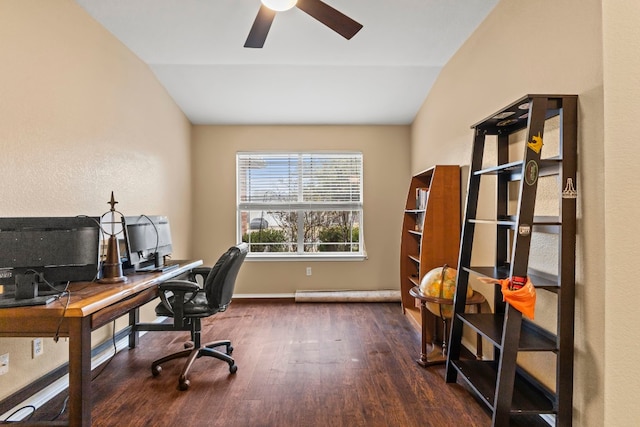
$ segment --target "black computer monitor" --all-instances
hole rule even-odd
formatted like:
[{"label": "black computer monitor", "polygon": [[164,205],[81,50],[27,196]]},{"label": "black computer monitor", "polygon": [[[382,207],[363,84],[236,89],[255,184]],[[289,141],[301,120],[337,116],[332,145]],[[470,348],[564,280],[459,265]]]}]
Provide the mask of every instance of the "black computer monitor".
[{"label": "black computer monitor", "polygon": [[54,286],[71,281],[91,281],[97,278],[99,270],[100,219],[96,217],[79,216],[77,217],[44,217],[0,218],[0,284],[7,286],[10,295],[12,290],[16,293],[15,298],[26,298],[37,296],[38,292],[51,291],[49,284]]},{"label": "black computer monitor", "polygon": [[123,227],[126,245],[127,259],[125,263],[125,269],[134,269],[138,271],[152,270],[164,266],[164,257],[172,254],[172,243],[169,219],[165,216],[155,215],[141,215],[137,216],[127,216],[123,217]]}]

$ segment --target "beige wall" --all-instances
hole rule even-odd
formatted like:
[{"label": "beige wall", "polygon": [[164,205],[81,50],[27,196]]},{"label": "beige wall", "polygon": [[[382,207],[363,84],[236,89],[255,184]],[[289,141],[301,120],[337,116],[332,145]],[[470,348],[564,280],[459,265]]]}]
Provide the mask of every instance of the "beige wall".
[{"label": "beige wall", "polygon": [[[190,146],[190,124],[144,64],[71,0],[0,0],[0,149],[2,154],[0,174],[1,216],[100,215],[109,209],[107,202],[113,189],[119,203],[116,207],[125,214],[167,214],[172,222],[176,256],[188,257],[191,205]],[[0,377],[0,400],[67,360],[67,343],[62,339],[57,345],[50,337],[44,340],[45,354],[36,360],[31,359],[30,339],[0,338],[0,354],[10,353],[10,372]],[[94,344],[106,339],[111,328],[94,333]]]},{"label": "beige wall", "polygon": [[[443,70],[411,129],[411,143],[406,127],[195,127],[190,155],[190,125],[145,65],[81,10],[72,0],[0,0],[0,127],[2,216],[100,214],[106,210],[109,191],[114,190],[124,213],[164,213],[171,217],[177,256],[199,256],[211,263],[234,240],[234,157],[236,150],[290,149],[359,149],[365,153],[365,223],[369,261],[337,263],[248,263],[239,279],[239,293],[290,293],[297,289],[337,288],[378,289],[397,287],[398,253],[401,214],[391,207],[403,205],[409,175],[437,163],[468,164],[472,137],[469,126],[526,93],[574,93],[580,95],[579,164],[579,215],[574,426],[631,425],[640,415],[635,399],[639,392],[637,311],[631,303],[640,291],[627,267],[635,262],[639,242],[633,216],[639,207],[637,198],[628,197],[635,181],[634,165],[638,158],[637,131],[639,55],[628,55],[640,38],[637,22],[640,12],[637,0],[570,0],[502,1]],[[0,377],[0,400],[66,360],[66,344],[45,339],[45,358],[32,361],[28,339],[0,339],[0,354],[10,352],[10,373]],[[191,187],[197,237],[190,241]],[[314,276],[304,276],[306,265],[314,266]],[[193,161],[193,188],[188,170]],[[603,86],[603,38],[605,91]]]},{"label": "beige wall", "polygon": [[[603,188],[603,130],[602,22],[601,0],[556,0],[518,1],[502,0],[443,69],[415,120],[412,130],[412,170],[416,172],[433,163],[454,163],[469,165],[472,137],[470,126],[527,93],[563,93],[579,95],[579,170],[578,182],[579,200],[575,342],[576,348],[574,386],[574,426],[602,426],[604,410],[604,370],[605,320],[603,302],[605,296],[603,208],[604,199]],[[539,291],[536,320],[543,324],[554,324],[555,298]],[[528,355],[527,365],[547,382],[553,377],[554,361],[537,355]],[[489,257],[493,248],[490,236],[480,247]],[[474,283],[476,288],[487,295],[492,289]],[[488,188],[484,195],[491,195]],[[476,243],[485,241],[477,238]]]},{"label": "beige wall", "polygon": [[[194,221],[193,255],[211,264],[229,246],[236,243],[235,182],[235,156],[237,151],[296,150],[304,151],[323,150],[355,150],[363,152],[364,166],[364,219],[363,230],[368,256],[368,260],[347,262],[309,261],[264,262],[250,261],[245,263],[236,283],[236,294],[291,294],[298,290],[339,289],[362,290],[398,289],[400,232],[402,224],[402,211],[410,179],[409,126],[193,126]],[[306,266],[312,266],[313,276],[305,276]]]},{"label": "beige wall", "polygon": [[605,275],[604,298],[605,350],[604,378],[600,378],[600,384],[605,390],[605,426],[636,426],[640,415],[640,406],[637,399],[640,394],[640,370],[636,356],[640,351],[640,334],[637,326],[640,322],[640,313],[635,302],[640,300],[640,288],[634,277],[640,251],[640,229],[637,225],[640,200],[637,196],[637,166],[640,159],[640,145],[637,138],[640,133],[640,106],[638,102],[640,98],[640,54],[638,56],[640,4],[637,0],[603,0],[604,88],[604,185]]}]

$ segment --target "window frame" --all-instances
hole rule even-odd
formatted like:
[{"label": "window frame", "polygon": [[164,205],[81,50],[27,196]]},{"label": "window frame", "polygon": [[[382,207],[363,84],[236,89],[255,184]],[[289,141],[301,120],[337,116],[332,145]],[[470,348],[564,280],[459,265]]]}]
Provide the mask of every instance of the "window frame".
[{"label": "window frame", "polygon": [[[237,151],[236,156],[236,233],[237,241],[242,241],[244,226],[251,222],[250,215],[243,219],[243,213],[258,210],[276,212],[286,210],[298,212],[298,225],[303,223],[304,212],[317,211],[337,212],[335,211],[355,212],[359,218],[358,223],[358,241],[346,244],[357,245],[358,251],[305,252],[305,245],[321,244],[317,242],[304,242],[303,232],[298,231],[288,244],[296,244],[299,249],[295,252],[248,252],[247,260],[260,261],[359,261],[367,259],[363,227],[364,221],[364,154],[360,151],[290,151]],[[337,202],[333,201],[319,202],[310,202],[300,201],[284,203],[254,202],[241,201],[243,190],[241,183],[241,160],[251,157],[284,157],[289,156],[298,157],[301,165],[304,156],[338,156],[342,156],[354,158],[358,161],[359,183],[358,187],[359,201]],[[302,195],[303,189],[298,187],[298,192]],[[297,230],[303,230],[303,227],[298,226]],[[354,226],[350,229],[353,234]],[[246,228],[247,233],[251,228]],[[299,183],[304,180],[298,179]]]}]

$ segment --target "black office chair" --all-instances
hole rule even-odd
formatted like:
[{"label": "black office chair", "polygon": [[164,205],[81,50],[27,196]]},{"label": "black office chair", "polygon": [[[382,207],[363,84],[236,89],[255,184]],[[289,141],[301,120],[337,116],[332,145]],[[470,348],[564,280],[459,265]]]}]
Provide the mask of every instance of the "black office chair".
[{"label": "black office chair", "polygon": [[[230,356],[233,350],[230,340],[220,340],[201,345],[201,319],[226,310],[231,301],[237,275],[242,264],[248,252],[248,246],[245,242],[232,247],[222,255],[213,267],[200,267],[195,269],[190,273],[189,280],[173,280],[165,282],[159,285],[161,303],[155,309],[157,315],[171,317],[175,320],[167,329],[145,328],[141,326],[140,330],[189,330],[191,334],[191,342],[185,343],[185,350],[164,357],[153,362],[151,369],[154,376],[159,375],[162,369],[160,364],[177,358],[188,357],[179,378],[179,390],[187,390],[191,382],[187,378],[188,372],[195,359],[205,356],[213,357],[228,363],[230,373],[235,373],[237,369],[234,359]],[[197,283],[198,275],[205,280],[201,288]],[[215,349],[222,346],[226,346],[226,353]]]}]

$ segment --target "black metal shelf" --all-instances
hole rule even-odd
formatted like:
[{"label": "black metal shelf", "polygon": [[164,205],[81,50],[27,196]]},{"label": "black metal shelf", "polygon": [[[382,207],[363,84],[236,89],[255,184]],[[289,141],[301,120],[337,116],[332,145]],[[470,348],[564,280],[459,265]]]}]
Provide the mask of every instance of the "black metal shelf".
[{"label": "black metal shelf", "polygon": [[[453,365],[465,381],[491,410],[495,411],[495,399],[498,367],[498,361],[483,361],[464,359],[453,361]],[[552,414],[556,413],[553,395],[531,380],[520,372],[517,372],[514,384],[514,391],[510,410],[510,414]]]},{"label": "black metal shelf", "polygon": [[[487,313],[475,314],[477,313],[462,313],[457,315],[461,320],[490,341],[497,348],[502,349],[502,332],[504,321],[504,315]],[[522,328],[518,348],[519,351],[544,351],[557,352],[556,336],[535,324],[525,321]]]},{"label": "black metal shelf", "polygon": [[526,95],[504,108],[470,127],[485,135],[496,135],[511,134],[523,129],[527,128],[529,120],[529,105],[533,98],[538,98],[542,97],[547,98],[547,106],[545,114],[545,121],[560,114],[560,110],[562,106],[562,99],[568,95]]},{"label": "black metal shelf", "polygon": [[[477,176],[489,175],[501,175],[506,176],[509,181],[517,181],[522,179],[523,161],[513,161],[515,162],[506,163],[490,167],[473,172],[473,174]],[[538,165],[539,169],[538,174],[540,176],[549,176],[558,175],[561,171],[562,159],[558,157],[552,157],[554,158],[541,159]]]},{"label": "black metal shelf", "polygon": [[[466,208],[463,224],[458,269],[458,275],[445,378],[448,383],[456,382],[459,374],[492,412],[492,427],[505,427],[511,424],[511,417],[517,415],[539,419],[536,414],[556,414],[556,426],[568,427],[572,425],[575,280],[577,131],[577,95],[527,95],[473,126],[475,130],[470,167]],[[494,286],[493,313],[466,313],[465,306],[470,275],[502,279],[514,276],[528,278],[536,289],[556,293],[556,334],[524,318],[520,309],[504,300],[500,284]],[[519,352],[546,352],[555,354],[555,388],[552,392],[518,364]],[[538,271],[529,267],[529,256],[536,247],[531,245],[535,233],[557,234],[557,260],[552,273]],[[534,216],[539,178],[547,176],[560,180],[561,189],[557,192],[559,216]],[[494,266],[473,266],[471,262],[476,228],[493,226],[495,239]],[[463,327],[479,334],[493,346],[494,360],[468,360],[461,358]],[[542,158],[546,120],[560,115],[558,156],[549,158]],[[478,204],[485,194],[480,185],[488,175],[494,178],[485,184],[495,185],[495,211],[487,218],[478,218]],[[522,161],[511,160],[512,133],[525,130]],[[483,163],[487,135],[495,135],[495,166],[489,166]]]},{"label": "black metal shelf", "polygon": [[[534,285],[536,289],[544,289],[556,292],[560,286],[559,277],[557,276],[541,272],[530,268],[528,271],[527,275]],[[510,267],[508,264],[503,266],[478,266],[464,267],[464,270],[479,276],[500,279],[508,278],[510,274]]]},{"label": "black metal shelf", "polygon": [[[538,232],[556,234],[560,233],[562,223],[559,216],[534,216],[531,232]],[[506,216],[495,219],[472,218],[468,219],[468,223],[494,225],[514,229],[517,225],[517,217],[513,216]]]}]

